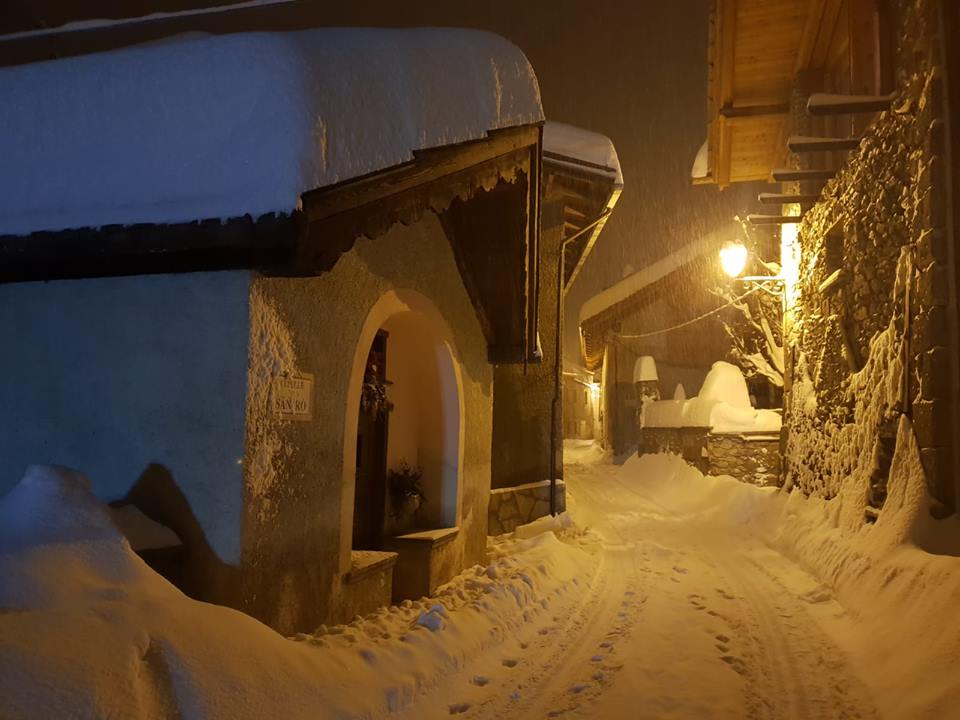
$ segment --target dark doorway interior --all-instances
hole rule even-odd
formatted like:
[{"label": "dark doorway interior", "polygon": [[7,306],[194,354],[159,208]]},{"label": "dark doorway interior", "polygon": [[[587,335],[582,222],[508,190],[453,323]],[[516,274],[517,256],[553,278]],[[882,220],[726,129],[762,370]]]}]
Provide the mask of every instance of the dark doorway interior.
[{"label": "dark doorway interior", "polygon": [[383,548],[385,515],[389,406],[386,396],[387,332],[380,330],[374,339],[366,362],[358,421],[356,467],[356,479],[353,520],[353,550],[379,550]]}]

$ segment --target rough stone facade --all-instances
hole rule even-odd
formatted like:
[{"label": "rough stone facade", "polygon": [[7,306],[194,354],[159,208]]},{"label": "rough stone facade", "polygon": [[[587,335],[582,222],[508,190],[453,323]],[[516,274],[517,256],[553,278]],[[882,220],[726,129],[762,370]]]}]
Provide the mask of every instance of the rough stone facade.
[{"label": "rough stone facade", "polygon": [[729,475],[743,482],[760,486],[779,486],[781,482],[781,472],[782,460],[779,436],[766,433],[710,433],[707,437],[706,449],[709,475]]},{"label": "rough stone facade", "polygon": [[789,376],[785,398],[787,482],[810,494],[833,498],[850,477],[867,519],[874,518],[885,497],[885,486],[899,415],[911,415],[932,494],[947,508],[954,502],[951,448],[955,427],[955,338],[950,251],[946,226],[948,211],[944,92],[937,24],[937,3],[932,0],[900,0],[892,4],[897,27],[896,99],[864,132],[862,142],[805,217],[799,231],[798,283],[793,306],[787,309],[786,345]]},{"label": "rough stone facade", "polygon": [[681,454],[681,447],[680,428],[643,427],[640,431],[640,439],[638,449],[639,454],[671,453],[676,454]]},{"label": "rough stone facade", "polygon": [[[491,492],[488,514],[489,535],[497,535],[513,531],[517,526],[525,524],[549,514],[550,508],[550,485],[549,480],[511,488],[498,489]],[[556,487],[558,512],[565,511],[565,485],[561,480]]]}]

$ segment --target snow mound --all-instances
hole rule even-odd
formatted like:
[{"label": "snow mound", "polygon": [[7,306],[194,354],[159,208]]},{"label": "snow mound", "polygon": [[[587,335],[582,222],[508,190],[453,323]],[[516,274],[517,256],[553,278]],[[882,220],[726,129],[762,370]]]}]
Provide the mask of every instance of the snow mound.
[{"label": "snow mound", "polygon": [[740,369],[729,363],[720,361],[714,363],[704,382],[699,395],[686,400],[679,385],[673,400],[664,400],[647,403],[644,408],[643,425],[647,427],[675,428],[680,427],[703,427],[717,433],[756,432],[780,432],[782,417],[775,411],[752,408],[746,382]]},{"label": "snow mound", "polygon": [[514,536],[518,539],[529,539],[548,532],[558,533],[562,530],[573,528],[574,524],[570,515],[565,512],[555,516],[547,515],[537,519],[527,524],[518,526],[514,530]]},{"label": "snow mound", "polygon": [[191,600],[144,564],[112,522],[107,508],[90,493],[86,477],[65,468],[31,467],[22,481],[0,499],[0,691],[3,720],[44,717],[205,718],[211,720],[245,718],[383,717],[410,704],[423,686],[437,683],[450,670],[538,615],[549,617],[549,603],[576,578],[591,578],[596,563],[585,549],[559,541],[552,531],[525,540],[505,539],[491,547],[490,565],[471,568],[437,590],[435,597],[383,609],[351,623],[284,638],[251,617],[231,609]]},{"label": "snow mound", "polygon": [[302,193],[411,161],[414,151],[484,138],[488,131],[538,122],[543,118],[536,75],[522,52],[503,38],[482,31],[433,28],[405,29],[340,28],[205,36],[196,34],[114,51],[0,69],[0,97],[5,99],[0,128],[0,236],[114,224],[171,223],[291,212],[298,207]]}]

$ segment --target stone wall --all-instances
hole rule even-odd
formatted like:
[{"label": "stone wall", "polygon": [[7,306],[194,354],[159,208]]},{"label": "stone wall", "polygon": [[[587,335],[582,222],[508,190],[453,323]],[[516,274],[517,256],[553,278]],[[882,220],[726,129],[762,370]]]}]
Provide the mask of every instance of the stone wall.
[{"label": "stone wall", "polygon": [[953,435],[951,331],[948,241],[945,233],[947,177],[945,157],[943,84],[936,34],[936,3],[931,0],[898,0],[894,5],[898,38],[896,100],[865,130],[863,140],[802,221],[799,233],[799,280],[794,307],[789,308],[786,339],[789,373],[785,402],[787,483],[828,499],[838,494],[844,481],[854,483],[864,500],[858,512],[871,519],[882,504],[898,418],[902,412],[912,416],[932,494],[946,506],[953,506],[951,443]]},{"label": "stone wall", "polygon": [[642,427],[640,431],[640,438],[638,446],[638,454],[668,453],[681,454],[681,441],[679,428]]},{"label": "stone wall", "polygon": [[[549,514],[550,508],[550,482],[546,480],[541,482],[528,484],[511,488],[496,489],[491,492],[488,514],[489,535],[497,535],[513,531],[517,526],[525,524]],[[556,488],[557,510],[562,513],[565,509],[565,484],[560,480]]]},{"label": "stone wall", "polygon": [[760,486],[779,486],[781,482],[781,472],[782,460],[779,435],[766,433],[712,433],[707,436],[706,446],[708,466],[710,475],[729,475],[743,482]]},{"label": "stone wall", "polygon": [[643,427],[641,431],[639,454],[668,453],[679,455],[690,465],[709,475],[729,475],[744,482],[763,486],[780,485],[782,465],[779,436],[768,433],[711,433],[708,428],[694,427],[677,428],[663,427]]},{"label": "stone wall", "polygon": [[709,428],[703,427],[644,427],[639,430],[638,454],[645,454],[666,452],[679,455],[690,464],[706,472],[708,468],[706,461],[706,451]]}]

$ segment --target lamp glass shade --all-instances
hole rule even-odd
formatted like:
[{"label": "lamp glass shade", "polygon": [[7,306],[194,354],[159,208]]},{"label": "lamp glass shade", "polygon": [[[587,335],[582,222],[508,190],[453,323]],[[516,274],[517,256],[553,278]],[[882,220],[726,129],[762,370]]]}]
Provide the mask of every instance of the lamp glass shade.
[{"label": "lamp glass shade", "polygon": [[737,277],[742,273],[746,265],[748,254],[747,248],[741,242],[728,242],[720,250],[720,257],[721,265],[725,273],[731,277]]}]

